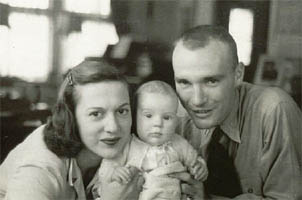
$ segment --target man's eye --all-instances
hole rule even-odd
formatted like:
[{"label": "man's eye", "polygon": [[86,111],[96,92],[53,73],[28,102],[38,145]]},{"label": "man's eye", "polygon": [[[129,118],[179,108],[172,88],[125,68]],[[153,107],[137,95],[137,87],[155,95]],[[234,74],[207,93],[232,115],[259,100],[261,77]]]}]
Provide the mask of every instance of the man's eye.
[{"label": "man's eye", "polygon": [[208,79],[207,82],[208,85],[213,86],[217,85],[219,82],[219,80],[212,78],[210,79]]},{"label": "man's eye", "polygon": [[124,116],[128,114],[129,113],[129,109],[125,108],[120,108],[122,109],[118,109],[118,111],[117,111],[119,115]]}]

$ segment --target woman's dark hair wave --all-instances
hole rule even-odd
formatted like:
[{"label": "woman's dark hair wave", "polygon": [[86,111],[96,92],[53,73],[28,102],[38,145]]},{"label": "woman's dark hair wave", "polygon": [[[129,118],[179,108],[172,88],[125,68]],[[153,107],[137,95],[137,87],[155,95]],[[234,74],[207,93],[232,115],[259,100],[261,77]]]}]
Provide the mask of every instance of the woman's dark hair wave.
[{"label": "woman's dark hair wave", "polygon": [[78,98],[75,89],[77,85],[84,85],[90,83],[96,83],[106,81],[118,81],[122,82],[128,86],[129,96],[131,97],[129,86],[124,76],[115,67],[105,60],[102,59],[97,61],[92,61],[86,60],[68,71],[65,75],[64,80],[60,88],[57,101],[52,111],[52,115],[49,119],[44,130],[44,140],[48,148],[58,156],[71,158],[77,156],[84,146],[80,138],[75,115],[75,108]]}]

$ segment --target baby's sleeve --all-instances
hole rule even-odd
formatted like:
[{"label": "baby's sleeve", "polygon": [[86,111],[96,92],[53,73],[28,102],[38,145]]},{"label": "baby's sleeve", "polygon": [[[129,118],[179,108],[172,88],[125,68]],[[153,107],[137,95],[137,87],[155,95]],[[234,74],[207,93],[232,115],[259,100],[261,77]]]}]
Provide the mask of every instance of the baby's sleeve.
[{"label": "baby's sleeve", "polygon": [[175,134],[174,141],[173,139],[173,144],[181,159],[181,162],[187,167],[189,167],[198,160],[201,159],[202,159],[198,154],[197,152],[190,143],[181,136]]}]

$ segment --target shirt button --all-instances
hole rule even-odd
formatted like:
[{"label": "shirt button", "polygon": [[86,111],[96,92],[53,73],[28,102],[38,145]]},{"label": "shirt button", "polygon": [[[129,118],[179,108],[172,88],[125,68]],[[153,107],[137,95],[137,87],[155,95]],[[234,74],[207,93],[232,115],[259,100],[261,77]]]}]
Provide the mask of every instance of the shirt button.
[{"label": "shirt button", "polygon": [[248,191],[248,193],[253,193],[253,189],[251,188],[249,188]]}]

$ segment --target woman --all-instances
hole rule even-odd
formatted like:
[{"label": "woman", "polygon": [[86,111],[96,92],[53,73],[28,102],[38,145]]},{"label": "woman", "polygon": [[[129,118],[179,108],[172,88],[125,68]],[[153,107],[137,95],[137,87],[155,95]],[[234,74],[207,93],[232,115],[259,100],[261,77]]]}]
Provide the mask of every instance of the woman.
[{"label": "woman", "polygon": [[[93,187],[97,180],[96,172],[103,158],[110,158],[119,154],[129,140],[132,120],[130,106],[130,98],[128,84],[113,66],[102,60],[100,62],[92,61],[85,61],[75,67],[68,72],[60,89],[57,102],[53,111],[53,115],[46,125],[39,127],[11,152],[0,167],[0,199],[37,199],[41,200],[52,199],[86,199],[97,198]],[[138,192],[138,174],[134,180],[121,189],[119,199],[135,199]],[[112,199],[110,194],[101,194],[102,199]]]}]

